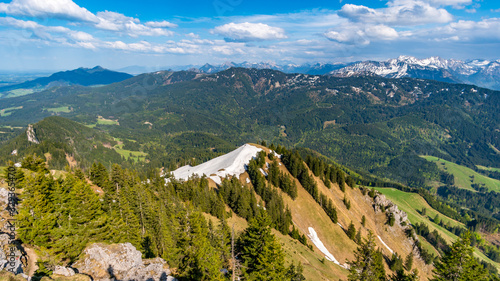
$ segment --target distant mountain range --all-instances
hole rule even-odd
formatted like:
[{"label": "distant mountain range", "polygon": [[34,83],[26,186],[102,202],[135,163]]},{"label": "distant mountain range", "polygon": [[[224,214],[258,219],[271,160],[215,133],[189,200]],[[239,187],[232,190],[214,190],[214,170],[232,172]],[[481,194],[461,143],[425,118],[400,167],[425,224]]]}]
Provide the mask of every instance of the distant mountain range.
[{"label": "distant mountain range", "polygon": [[444,82],[473,84],[482,87],[498,90],[500,90],[500,60],[493,61],[485,60],[477,60],[463,61],[451,59],[444,59],[437,57],[433,57],[425,59],[418,59],[414,57],[406,56],[401,56],[396,59],[392,59],[385,61],[367,61],[354,63],[345,67],[330,72],[331,76],[346,77],[373,74],[388,78],[398,78],[407,77],[423,79],[430,79]]},{"label": "distant mountain range", "polygon": [[139,66],[130,66],[116,70],[132,74],[139,74],[161,70],[168,70],[175,71],[188,70],[200,73],[212,74],[232,68],[236,67],[262,69],[269,69],[278,70],[285,73],[298,73],[314,75],[323,75],[335,70],[340,69],[353,63],[324,63],[304,64],[300,65],[294,64],[288,64],[282,65],[271,62],[252,63],[248,62],[237,63],[233,62],[228,62],[221,64],[206,64],[201,66],[199,65],[170,66],[155,68],[151,68]]},{"label": "distant mountain range", "polygon": [[126,73],[113,71],[97,66],[91,69],[87,68],[79,68],[74,70],[58,72],[53,74],[48,77],[43,77],[17,84],[0,87],[0,98],[3,98],[23,94],[21,93],[8,93],[11,91],[24,89],[24,94],[43,90],[55,86],[82,85],[82,86],[105,85],[125,80],[134,76]]},{"label": "distant mountain range", "polygon": [[157,70],[167,69],[173,71],[188,70],[200,73],[212,74],[235,67],[277,70],[286,73],[297,73],[313,75],[323,75],[327,74],[339,77],[343,77],[371,75],[376,75],[388,78],[400,78],[404,77],[435,80],[443,82],[471,84],[495,90],[500,90],[500,60],[496,60],[492,61],[479,59],[464,61],[452,59],[444,59],[437,57],[432,57],[424,59],[419,59],[409,56],[401,56],[395,59],[391,59],[384,61],[367,61],[344,63],[337,63],[291,64],[279,64],[272,62],[264,62],[256,63],[244,62],[240,63],[230,62],[219,64],[206,64],[202,66],[190,65],[170,67],[166,67],[154,69],[138,66],[131,66],[117,70],[133,74],[140,74]]}]

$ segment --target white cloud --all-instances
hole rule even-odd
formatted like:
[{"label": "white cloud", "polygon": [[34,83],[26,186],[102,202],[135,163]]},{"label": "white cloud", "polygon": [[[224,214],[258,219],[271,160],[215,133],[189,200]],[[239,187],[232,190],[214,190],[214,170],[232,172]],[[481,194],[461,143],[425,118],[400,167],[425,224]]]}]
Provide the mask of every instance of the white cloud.
[{"label": "white cloud", "polygon": [[427,24],[432,23],[445,23],[450,22],[454,17],[444,9],[434,7],[423,1],[403,0],[397,0],[395,1],[388,2],[388,7],[386,8],[375,9],[360,5],[347,4],[342,7],[338,14],[354,22],[370,23],[375,24],[382,24],[394,26],[410,26]]},{"label": "white cloud", "polygon": [[232,23],[234,22],[223,25],[215,27],[212,31],[214,33],[223,36],[230,41],[239,41],[243,42],[269,40],[286,39],[285,31],[281,28],[277,27],[273,27],[266,24],[260,23],[251,23],[247,22],[241,23]]},{"label": "white cloud", "polygon": [[327,39],[341,43],[349,44],[354,45],[366,45],[370,43],[370,42],[365,33],[357,28],[344,28],[339,31],[332,30],[324,33],[324,35]]},{"label": "white cloud", "polygon": [[241,48],[229,45],[220,45],[218,46],[214,46],[212,49],[214,52],[219,53],[226,56],[238,54],[243,54],[245,53]]},{"label": "white cloud", "polygon": [[95,38],[91,35],[87,33],[79,31],[72,31],[71,33],[70,31],[70,36],[74,39],[78,41],[88,42],[91,41],[95,41]]},{"label": "white cloud", "polygon": [[136,18],[126,16],[120,13],[107,11],[99,12],[95,15],[86,9],[79,6],[70,0],[12,0],[12,3],[0,3],[0,13],[5,13],[10,15],[23,16],[27,16],[39,18],[54,18],[70,20],[80,22],[84,22],[102,30],[112,31],[133,37],[144,36],[172,36],[173,32],[165,28],[174,28],[178,25],[165,21],[151,21],[141,24],[140,20]]},{"label": "white cloud", "polygon": [[465,40],[474,38],[478,39],[480,38],[485,40],[492,39],[500,40],[500,35],[498,31],[500,30],[500,18],[490,18],[478,22],[472,21],[461,20],[457,22],[451,23],[443,29],[451,34],[456,35]]},{"label": "white cloud", "polygon": [[190,34],[187,34],[184,36],[197,39],[201,37],[197,34],[193,33],[188,33]]},{"label": "white cloud", "polygon": [[139,19],[131,17],[129,17],[119,13],[108,11],[98,12],[97,15],[99,22],[94,26],[99,29],[113,31],[133,37],[144,36],[169,36],[173,35],[173,32],[162,27],[170,26],[168,27],[173,27],[177,26],[166,21],[162,22],[149,22],[145,24],[141,24]]},{"label": "white cloud", "polygon": [[373,26],[370,26],[366,27],[365,32],[368,36],[382,40],[393,40],[399,37],[398,32],[394,29],[390,27],[383,25],[377,25]]},{"label": "white cloud", "polygon": [[167,21],[160,21],[162,22],[154,21],[150,21],[145,23],[146,26],[158,28],[173,28],[178,27],[178,25],[171,23]]},{"label": "white cloud", "polygon": [[386,41],[398,39],[399,35],[395,29],[384,25],[369,25],[365,26],[353,25],[344,25],[336,30],[332,30],[328,31],[323,34],[326,38],[332,41],[353,45],[368,45],[372,41]]},{"label": "white cloud", "polygon": [[13,0],[9,3],[0,3],[0,12],[10,15],[25,16],[40,18],[56,18],[82,21],[87,22],[97,22],[97,17],[86,9],[79,6],[70,0]]},{"label": "white cloud", "polygon": [[457,42],[477,44],[481,44],[487,42],[491,43],[494,42],[500,42],[500,33],[497,31],[500,30],[500,18],[492,18],[479,21],[461,20],[447,24],[448,25],[431,28],[416,30],[407,36],[410,40],[419,41],[432,41],[447,42],[445,41],[453,42]]},{"label": "white cloud", "polygon": [[33,21],[26,21],[8,17],[0,18],[0,26],[8,26],[24,30],[26,32],[18,32],[23,36],[16,39],[18,42],[22,41],[30,43],[36,42],[37,45],[41,44],[48,45],[54,44],[58,46],[62,45],[90,49],[94,50],[98,48],[99,40],[93,37],[92,35],[85,32],[72,30],[68,28],[60,26],[47,26],[39,24]]},{"label": "white cloud", "polygon": [[464,6],[464,5],[468,5],[472,4],[472,0],[427,0],[428,3],[438,6],[452,6],[458,8],[460,8]]}]

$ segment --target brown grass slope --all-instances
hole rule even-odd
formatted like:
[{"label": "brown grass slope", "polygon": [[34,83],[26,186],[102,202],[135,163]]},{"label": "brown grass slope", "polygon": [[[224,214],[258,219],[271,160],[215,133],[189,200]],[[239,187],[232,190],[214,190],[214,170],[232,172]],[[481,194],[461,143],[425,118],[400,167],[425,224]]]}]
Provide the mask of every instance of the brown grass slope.
[{"label": "brown grass slope", "polygon": [[[332,200],[337,210],[339,223],[346,229],[352,220],[357,230],[362,228],[362,237],[366,237],[370,229],[376,236],[380,236],[387,246],[404,258],[414,250],[412,241],[407,238],[401,226],[397,223],[392,227],[386,224],[386,214],[381,212],[376,213],[372,205],[373,199],[367,195],[363,195],[359,189],[347,187],[345,194],[351,202],[351,207],[348,211],[343,202],[344,194],[335,183],[331,189],[327,188],[319,178],[314,177],[318,186],[318,190]],[[309,227],[313,227],[318,236],[328,250],[341,264],[354,259],[354,252],[358,245],[350,239],[339,225],[333,223],[322,208],[304,188],[300,185],[299,180],[295,179],[298,189],[298,197],[294,200],[280,190],[280,193],[292,212],[293,223],[301,234],[309,235]],[[315,245],[313,254],[308,248],[287,236],[283,236],[279,233],[275,232],[284,247],[288,261],[301,261],[304,266],[305,275],[308,280],[347,280],[348,271],[327,260],[322,263],[324,255]],[[421,280],[427,280],[432,274],[432,267],[427,265],[419,258],[415,258],[414,267],[419,269]],[[377,237],[375,243],[385,256],[390,259],[392,254]],[[277,159],[281,171],[291,175],[281,161]],[[246,183],[247,173],[240,176],[241,183],[251,185]],[[361,226],[361,221],[363,214],[366,219],[365,227]],[[255,145],[265,150],[269,153],[269,149],[259,145]],[[391,270],[386,266],[387,273],[392,274]],[[231,220],[237,220],[235,214]],[[271,162],[267,157],[266,162]],[[308,243],[313,244],[309,239]]]}]

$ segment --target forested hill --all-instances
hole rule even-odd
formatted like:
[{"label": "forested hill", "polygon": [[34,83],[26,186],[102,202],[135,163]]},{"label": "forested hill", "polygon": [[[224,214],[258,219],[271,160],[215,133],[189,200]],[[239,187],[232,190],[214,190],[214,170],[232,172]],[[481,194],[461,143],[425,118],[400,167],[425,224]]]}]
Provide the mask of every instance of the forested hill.
[{"label": "forested hill", "polygon": [[57,72],[47,77],[43,77],[28,81],[18,84],[0,87],[0,92],[5,92],[18,89],[31,90],[40,90],[52,86],[77,85],[87,86],[96,85],[104,85],[122,81],[132,77],[132,75],[126,73],[113,71],[97,66],[91,69],[87,68],[80,68],[73,70]]},{"label": "forested hill", "polygon": [[184,134],[194,132],[204,134],[214,142],[236,145],[261,139],[292,145],[309,147],[362,173],[370,173],[414,186],[423,186],[428,181],[440,179],[440,173],[434,164],[422,159],[419,155],[432,155],[470,167],[477,166],[500,167],[500,123],[500,92],[465,85],[413,79],[388,79],[377,77],[359,77],[341,78],[296,74],[285,74],[279,71],[233,68],[216,74],[206,75],[189,72],[157,72],[138,76],[112,85],[96,88],[74,86],[59,88],[32,95],[2,100],[4,113],[0,119],[0,125],[25,126],[51,115],[57,114],[109,132],[114,137],[135,142],[136,150],[145,152],[150,163],[172,163],[171,151],[163,144]]},{"label": "forested hill", "polygon": [[121,156],[113,147],[118,144],[116,140],[104,132],[91,128],[85,126],[81,124],[62,117],[52,116],[30,126],[20,135],[4,144],[0,148],[0,162],[5,163],[26,157],[34,154],[44,158],[50,168],[62,170],[65,166],[80,167],[88,167],[96,161],[104,163],[121,163],[125,162]]}]

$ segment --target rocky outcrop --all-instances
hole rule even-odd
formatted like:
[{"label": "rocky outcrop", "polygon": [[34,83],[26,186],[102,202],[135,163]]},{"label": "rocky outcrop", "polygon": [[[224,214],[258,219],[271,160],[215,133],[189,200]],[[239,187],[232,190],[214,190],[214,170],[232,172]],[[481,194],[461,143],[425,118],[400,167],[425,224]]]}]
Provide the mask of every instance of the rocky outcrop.
[{"label": "rocky outcrop", "polygon": [[139,281],[146,280],[150,281],[169,280],[173,280],[173,278],[168,276],[170,271],[165,261],[160,258],[149,260],[142,260],[141,254],[131,243],[113,244],[109,245],[101,243],[97,243],[88,246],[84,251],[82,258],[72,266],[78,270],[78,272],[92,276],[93,280],[99,280],[103,281],[112,280],[134,280]]},{"label": "rocky outcrop", "polygon": [[30,124],[26,132],[28,140],[28,141],[37,144],[39,144],[39,142],[37,138],[36,137],[34,129],[32,125]]},{"label": "rocky outcrop", "polygon": [[398,208],[394,203],[381,194],[379,194],[374,197],[374,201],[373,205],[375,212],[380,212],[385,209],[385,212],[393,215],[395,219],[395,222],[399,223],[403,228],[409,227],[410,223],[410,222],[406,213]]},{"label": "rocky outcrop", "polygon": [[0,234],[0,270],[8,270],[13,272],[16,274],[21,274],[25,272],[23,270],[27,263],[27,258],[24,249],[21,245],[17,244],[9,244],[9,234]]},{"label": "rocky outcrop", "polygon": [[75,275],[75,271],[71,268],[60,266],[55,266],[53,273],[54,274],[60,275],[68,277]]}]

